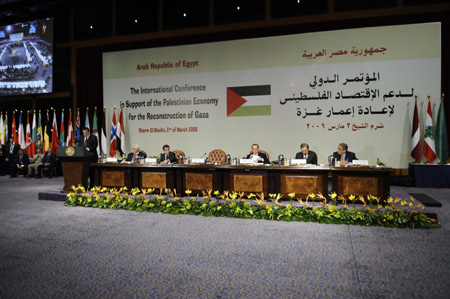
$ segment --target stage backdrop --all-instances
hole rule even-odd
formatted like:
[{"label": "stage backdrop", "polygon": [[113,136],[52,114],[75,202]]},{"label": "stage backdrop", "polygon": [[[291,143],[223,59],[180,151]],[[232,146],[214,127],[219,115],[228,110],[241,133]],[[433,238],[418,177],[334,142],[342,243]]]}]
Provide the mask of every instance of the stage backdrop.
[{"label": "stage backdrop", "polygon": [[418,105],[422,130],[426,114],[427,94],[431,96],[433,116],[436,116],[440,97],[441,36],[440,23],[419,24],[355,29],[168,47],[103,53],[104,104],[107,108],[108,136],[114,106],[124,105],[124,119],[128,152],[132,144],[138,144],[151,155],[160,153],[163,144],[170,144],[172,149],[180,149],[193,158],[218,148],[236,158],[248,154],[252,143],[260,143],[260,148],[268,152],[272,161],[280,154],[293,158],[302,142],[306,142],[318,155],[320,164],[326,164],[328,156],[336,150],[338,143],[346,142],[359,159],[368,159],[370,164],[375,164],[377,156],[390,167],[405,168],[410,161],[411,125],[414,106],[414,96],[418,95]]}]

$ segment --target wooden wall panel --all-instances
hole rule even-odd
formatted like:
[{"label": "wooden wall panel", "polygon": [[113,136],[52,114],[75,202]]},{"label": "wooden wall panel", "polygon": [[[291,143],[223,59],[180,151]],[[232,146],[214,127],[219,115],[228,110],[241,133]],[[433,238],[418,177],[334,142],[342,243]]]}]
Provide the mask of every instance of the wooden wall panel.
[{"label": "wooden wall panel", "polygon": [[104,170],[102,171],[101,180],[101,185],[107,187],[125,186],[125,172],[123,171],[118,171]]},{"label": "wooden wall panel", "polygon": [[160,189],[163,188],[167,188],[167,173],[163,172],[142,172],[141,177],[141,184],[142,188],[156,188]]},{"label": "wooden wall panel", "polygon": [[266,188],[265,187],[265,175],[242,174],[231,174],[232,177],[230,181],[231,181],[231,186],[230,186],[232,191],[257,192],[264,192]]},{"label": "wooden wall panel", "polygon": [[293,175],[289,175],[283,174],[285,175],[281,175],[281,193],[285,194],[290,193],[294,193],[302,195],[307,195],[312,193],[316,194],[322,191],[323,187],[322,180],[322,176]]},{"label": "wooden wall panel", "polygon": [[212,173],[185,173],[185,187],[186,189],[195,190],[199,190],[214,189],[214,184],[213,186],[214,178],[214,174]]},{"label": "wooden wall panel", "polygon": [[342,176],[338,179],[342,181],[341,185],[343,190],[342,191],[343,195],[366,195],[370,194],[376,196],[380,196],[383,194],[379,194],[379,179],[376,177],[346,176]]}]

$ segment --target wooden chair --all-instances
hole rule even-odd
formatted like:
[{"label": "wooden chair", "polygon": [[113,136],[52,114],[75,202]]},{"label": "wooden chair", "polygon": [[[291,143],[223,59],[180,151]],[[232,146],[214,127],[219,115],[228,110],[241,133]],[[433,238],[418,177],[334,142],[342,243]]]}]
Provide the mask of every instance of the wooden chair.
[{"label": "wooden chair", "polygon": [[147,158],[147,153],[143,150],[138,151],[144,155],[144,159]]},{"label": "wooden chair", "polygon": [[177,162],[179,161],[179,156],[182,155],[185,159],[186,157],[185,153],[181,150],[173,150],[171,151],[175,154]]},{"label": "wooden chair", "polygon": [[[269,161],[270,161],[270,159],[269,155],[266,151],[262,150],[259,150],[260,153],[264,153]],[[253,151],[250,151],[250,155],[252,152]]]},{"label": "wooden chair", "polygon": [[217,149],[215,149],[210,152],[208,156],[208,162],[211,163],[216,163],[220,165],[226,163],[226,154],[223,150]]}]

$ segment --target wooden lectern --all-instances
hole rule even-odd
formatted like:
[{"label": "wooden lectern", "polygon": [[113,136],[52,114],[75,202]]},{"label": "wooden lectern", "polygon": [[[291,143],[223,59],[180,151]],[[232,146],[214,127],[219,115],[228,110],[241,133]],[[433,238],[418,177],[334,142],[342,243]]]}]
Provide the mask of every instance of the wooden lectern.
[{"label": "wooden lectern", "polygon": [[57,158],[61,161],[64,179],[64,189],[60,192],[66,193],[71,192],[71,186],[77,186],[80,184],[85,187],[89,186],[88,185],[89,169],[89,165],[94,158],[96,159],[95,153],[90,152],[86,151],[83,147],[79,146],[59,146],[57,152]]}]

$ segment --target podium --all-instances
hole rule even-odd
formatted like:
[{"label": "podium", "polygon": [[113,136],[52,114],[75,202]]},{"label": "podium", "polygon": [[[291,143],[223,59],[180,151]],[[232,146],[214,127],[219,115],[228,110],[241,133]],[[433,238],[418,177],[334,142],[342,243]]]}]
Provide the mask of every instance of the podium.
[{"label": "podium", "polygon": [[79,146],[59,146],[57,152],[57,157],[61,162],[64,179],[64,187],[61,193],[68,193],[72,191],[70,186],[77,186],[80,184],[85,187],[89,186],[88,185],[89,169],[89,164],[97,160],[96,153],[86,151],[83,147]]}]

